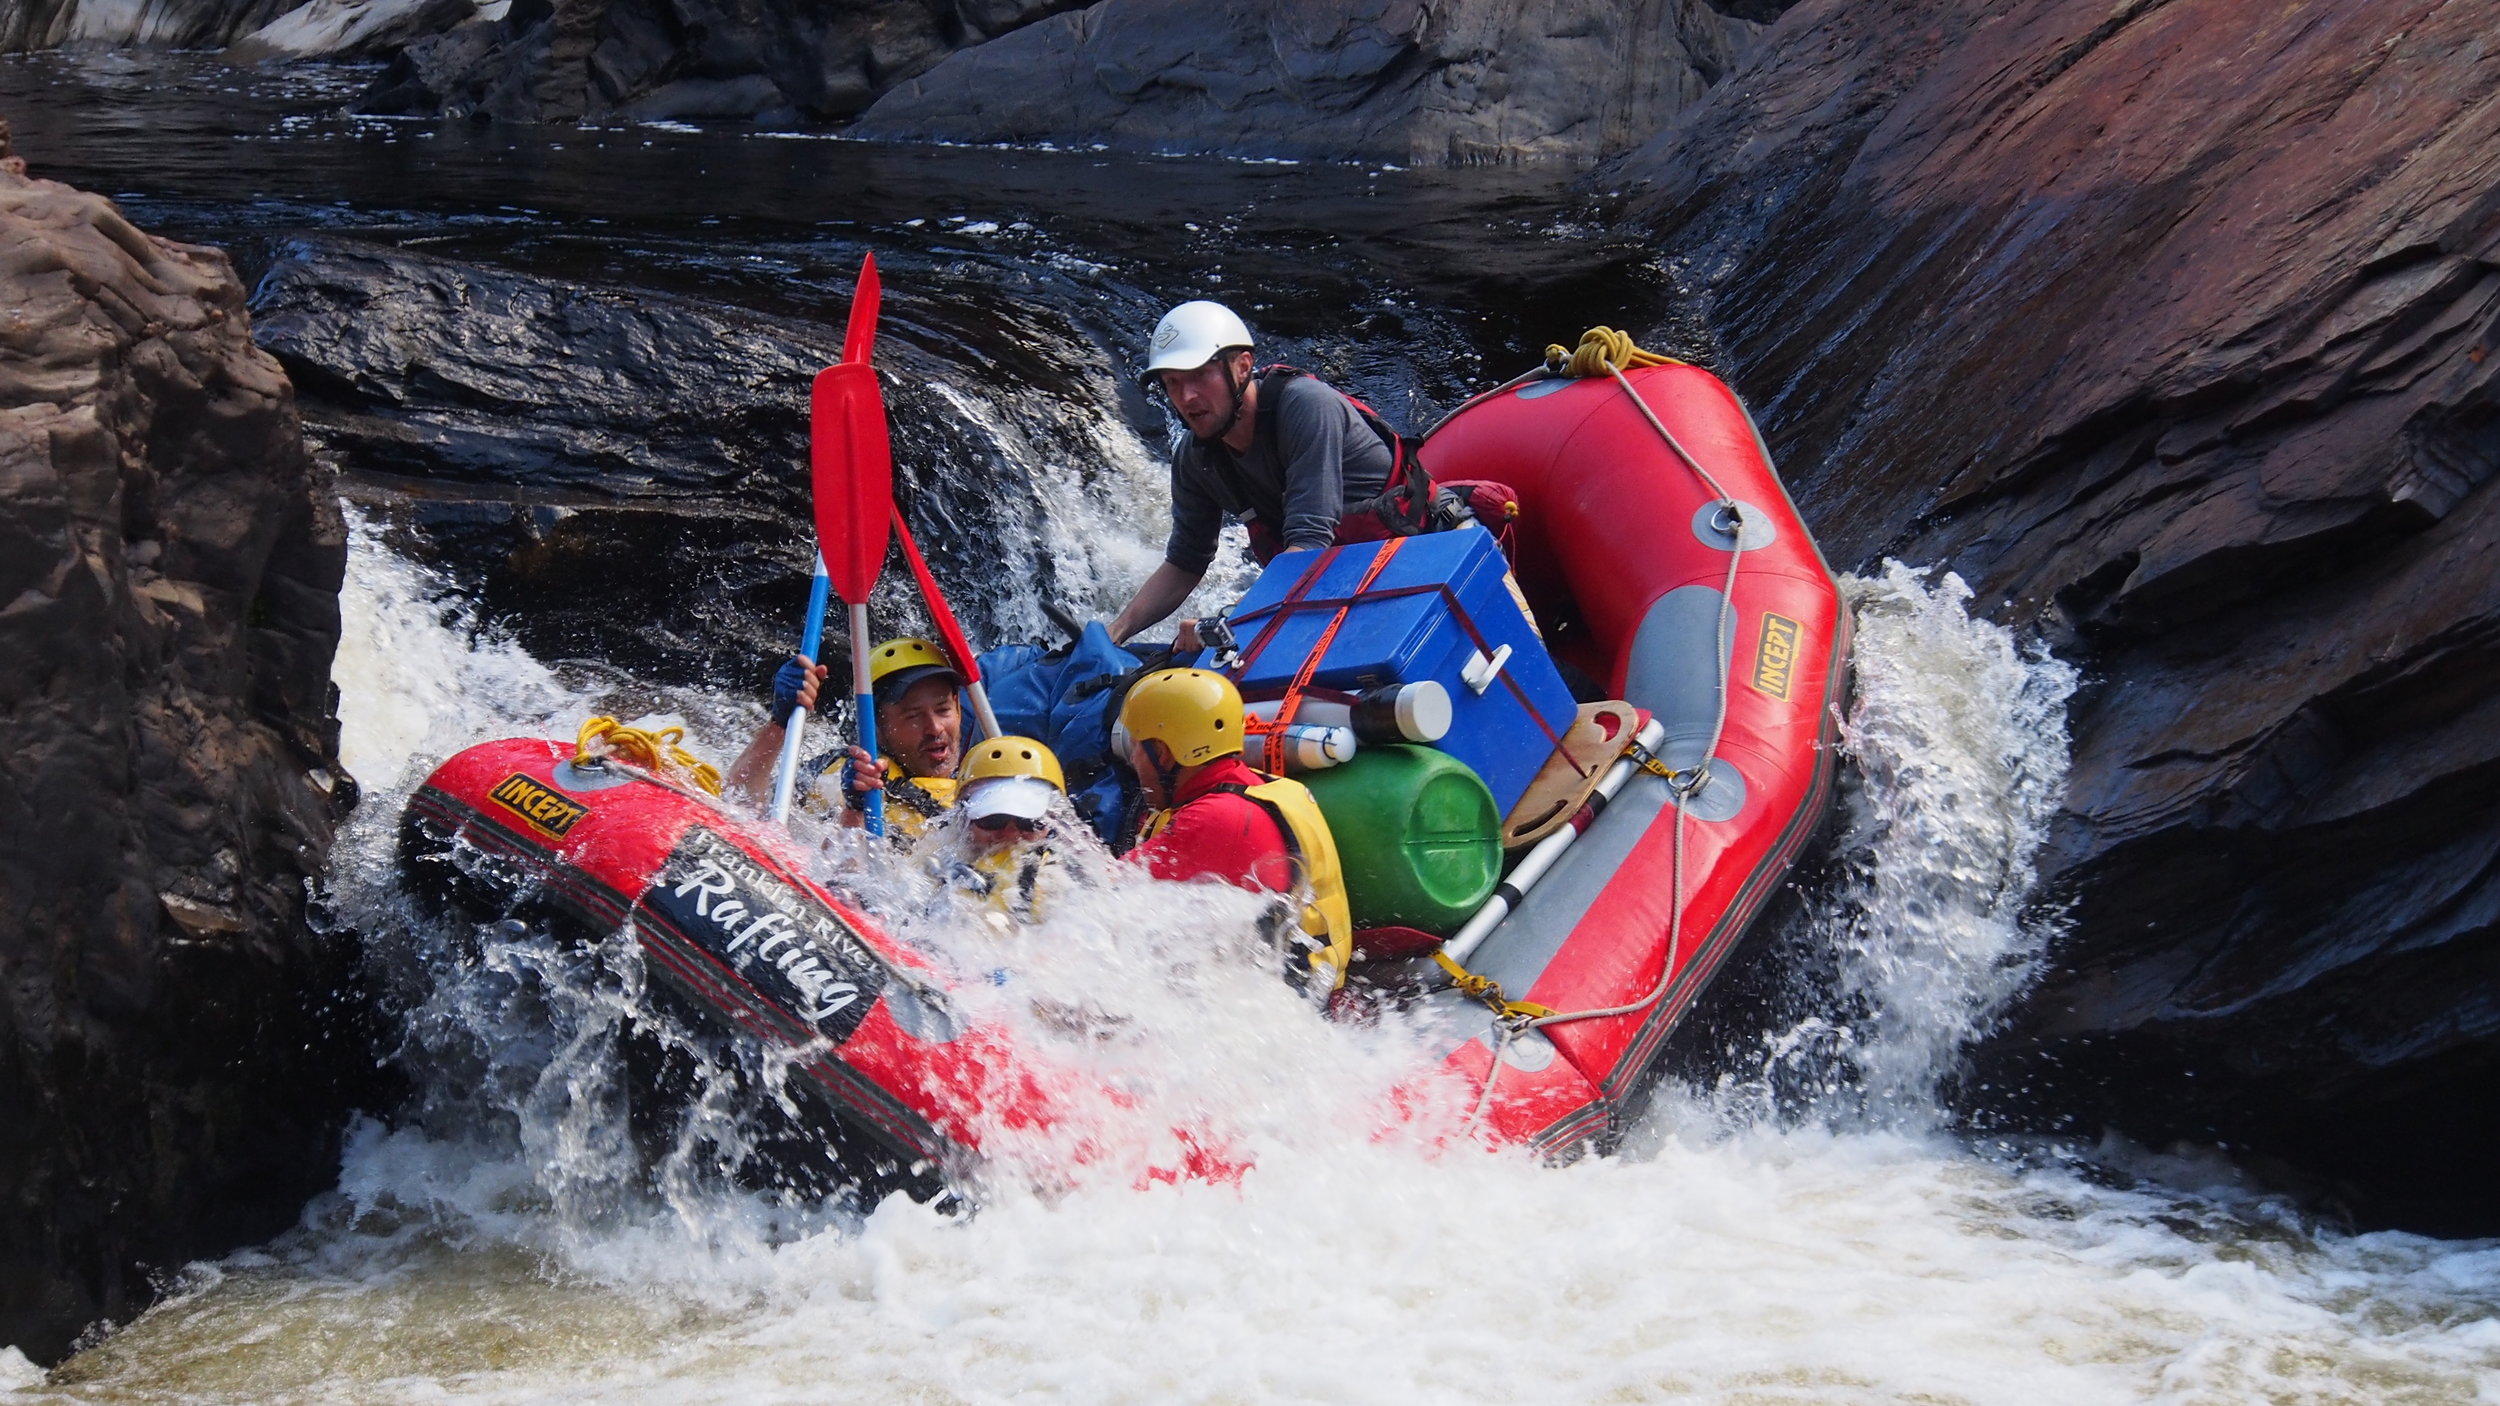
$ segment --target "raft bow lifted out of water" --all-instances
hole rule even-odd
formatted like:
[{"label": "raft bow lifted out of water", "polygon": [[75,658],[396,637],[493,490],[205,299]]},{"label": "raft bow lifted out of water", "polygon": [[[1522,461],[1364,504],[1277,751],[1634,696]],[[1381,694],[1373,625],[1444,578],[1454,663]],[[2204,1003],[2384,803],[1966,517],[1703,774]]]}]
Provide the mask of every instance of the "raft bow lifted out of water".
[{"label": "raft bow lifted out of water", "polygon": [[[1536,373],[1468,402],[1425,438],[1426,461],[1440,481],[1495,480],[1516,489],[1515,574],[1555,656],[1639,711],[1639,738],[1571,821],[1520,854],[1494,900],[1446,946],[1425,1000],[1451,1043],[1442,1071],[1473,1098],[1472,1134],[1561,1156],[1606,1144],[1655,1069],[1664,1040],[1733,948],[1829,808],[1839,704],[1847,687],[1849,618],[1741,403],[1711,374],[1676,362],[1618,372],[1583,355],[1579,368]],[[630,926],[656,985],[722,1032],[790,1058],[795,1084],[839,1125],[827,1133],[878,1164],[857,1171],[926,1190],[977,1156],[983,1121],[1047,1119],[1051,1073],[1025,1062],[997,1031],[958,1030],[928,965],[808,877],[773,830],[735,818],[704,793],[627,766],[577,766],[571,744],[530,739],[481,744],[446,761],[411,796],[401,858],[412,883],[464,898],[471,912],[530,906],[606,933]]]},{"label": "raft bow lifted out of water", "polygon": [[1847,692],[1851,623],[1836,583],[1783,488],[1751,417],[1726,384],[1700,368],[1638,353],[1617,338],[1611,360],[1654,362],[1618,372],[1591,353],[1603,345],[1593,332],[1576,359],[1469,401],[1425,437],[1423,455],[1438,480],[1497,479],[1518,492],[1514,571],[1555,655],[1650,717],[1637,769],[1607,803],[1585,809],[1534,886],[1510,897],[1537,852],[1514,867],[1497,919],[1470,924],[1444,951],[1463,974],[1438,1001],[1478,1004],[1477,1030],[1448,1061],[1479,1088],[1477,1114],[1492,1137],[1563,1156],[1583,1144],[1605,1145],[1652,1074],[1665,1039],[1730,953],[1829,810],[1840,712]]}]

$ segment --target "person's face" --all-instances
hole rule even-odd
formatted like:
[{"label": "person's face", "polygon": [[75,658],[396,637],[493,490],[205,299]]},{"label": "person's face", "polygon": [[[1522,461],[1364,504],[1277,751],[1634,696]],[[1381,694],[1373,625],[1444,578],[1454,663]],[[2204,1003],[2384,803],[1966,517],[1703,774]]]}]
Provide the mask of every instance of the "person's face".
[{"label": "person's face", "polygon": [[976,854],[985,855],[1015,848],[1038,841],[1044,832],[1041,821],[1027,821],[1013,816],[997,815],[974,819],[967,824],[966,832],[970,846]]},{"label": "person's face", "polygon": [[877,707],[878,747],[913,777],[950,777],[959,759],[961,720],[955,685],[944,677],[930,677],[913,684],[898,700]]},{"label": "person's face", "polygon": [[1223,430],[1233,404],[1233,386],[1247,375],[1251,353],[1237,352],[1188,371],[1164,371],[1157,373],[1169,402],[1195,437],[1208,438]]}]

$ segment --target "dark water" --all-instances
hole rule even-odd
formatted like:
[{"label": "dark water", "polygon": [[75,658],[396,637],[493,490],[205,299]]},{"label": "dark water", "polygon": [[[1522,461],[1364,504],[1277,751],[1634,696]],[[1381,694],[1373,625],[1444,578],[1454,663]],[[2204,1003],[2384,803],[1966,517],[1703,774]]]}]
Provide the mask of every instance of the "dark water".
[{"label": "dark water", "polygon": [[[1412,431],[1595,323],[1631,327],[1665,349],[1705,354],[1653,251],[1608,229],[1608,200],[1563,168],[1452,171],[1132,157],[1077,151],[884,145],[720,127],[515,127],[351,117],[344,108],[374,72],[368,68],[233,69],[211,56],[83,53],[0,59],[0,104],[34,173],[110,194],[145,229],[227,248],[251,282],[302,237],[368,242],[627,294],[660,293],[836,332],[846,316],[861,255],[874,252],[886,284],[879,358],[890,374],[900,493],[941,572],[961,580],[976,634],[1012,638],[1042,624],[1024,590],[985,581],[1001,541],[1037,545],[1039,591],[1081,612],[1111,610],[1144,568],[1071,561],[1048,543],[1053,497],[1083,496],[1106,522],[1134,499],[1140,540],[1161,506],[1136,471],[1169,430],[1127,375],[1161,309],[1187,297],[1217,296],[1242,310],[1262,336],[1261,355],[1325,374]],[[603,489],[633,499],[630,483],[563,493],[522,473],[367,453],[327,437],[350,496],[392,516],[401,548],[441,564],[478,594],[489,618],[545,656],[606,658],[675,681],[727,683],[780,644],[756,622],[793,618],[804,586],[804,501],[788,481],[629,513],[599,510]],[[701,564],[669,574],[634,569],[653,557]],[[327,410],[299,368],[317,438]],[[550,511],[566,515],[554,548],[539,533]],[[1096,537],[1096,524],[1058,524],[1057,536]],[[542,523],[515,522],[519,503],[537,503]],[[1130,462],[1106,471],[1106,441]]]},{"label": "dark water", "polygon": [[[1523,364],[1583,320],[1637,321],[1662,305],[1663,284],[1640,244],[1606,233],[1606,203],[1563,168],[1416,171],[1377,167],[1124,157],[1092,152],[888,145],[718,127],[531,128],[350,117],[343,110],[374,70],[313,65],[274,71],[229,68],[210,55],[18,55],[0,61],[0,104],[34,173],[113,194],[136,220],[160,233],[235,246],[247,261],[256,243],[302,230],[349,233],[547,272],[723,298],[769,312],[839,321],[855,249],[873,245],[882,258],[1011,266],[1046,253],[1100,264],[1105,282],[1159,304],[1190,295],[1234,298],[1265,334],[1289,341],[1396,341],[1415,312],[1430,309],[1416,376],[1443,396],[1495,365]],[[1003,228],[967,238],[959,225],[982,220]]]}]

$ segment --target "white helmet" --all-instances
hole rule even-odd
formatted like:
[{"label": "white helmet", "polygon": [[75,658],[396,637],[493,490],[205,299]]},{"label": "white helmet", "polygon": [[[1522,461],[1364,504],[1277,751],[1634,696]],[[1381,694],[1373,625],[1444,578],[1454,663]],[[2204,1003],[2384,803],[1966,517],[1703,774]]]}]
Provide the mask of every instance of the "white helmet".
[{"label": "white helmet", "polygon": [[1234,312],[1219,303],[1195,299],[1172,308],[1157,324],[1150,344],[1149,361],[1139,376],[1141,384],[1151,386],[1157,373],[1169,370],[1192,370],[1205,365],[1227,350],[1250,348],[1254,344],[1248,328]]}]

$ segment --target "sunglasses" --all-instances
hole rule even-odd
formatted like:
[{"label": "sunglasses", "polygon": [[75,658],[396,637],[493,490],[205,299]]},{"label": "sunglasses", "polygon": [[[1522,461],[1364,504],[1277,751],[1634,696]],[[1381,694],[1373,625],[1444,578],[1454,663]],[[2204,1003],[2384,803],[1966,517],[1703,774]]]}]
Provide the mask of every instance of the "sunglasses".
[{"label": "sunglasses", "polygon": [[974,828],[991,833],[1003,832],[1011,828],[1026,834],[1039,833],[1044,827],[1042,822],[1004,814],[997,814],[973,818],[970,823]]}]

